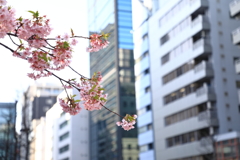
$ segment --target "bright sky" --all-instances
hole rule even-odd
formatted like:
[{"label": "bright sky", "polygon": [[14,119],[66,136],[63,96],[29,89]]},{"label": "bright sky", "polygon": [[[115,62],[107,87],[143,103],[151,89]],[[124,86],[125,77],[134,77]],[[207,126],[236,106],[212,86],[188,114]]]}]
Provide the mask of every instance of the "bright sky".
[{"label": "bright sky", "polygon": [[[30,10],[35,11],[39,11],[40,15],[46,15],[50,19],[50,23],[53,29],[51,37],[55,37],[58,35],[62,35],[65,33],[70,33],[71,27],[74,31],[75,35],[88,36],[87,23],[87,0],[33,0],[7,0],[9,5],[15,8],[17,16],[16,17],[30,18],[31,14],[26,11]],[[29,65],[26,61],[12,56],[12,53],[0,46],[0,102],[13,102],[20,96],[22,91],[26,91],[27,86],[35,82],[29,78],[25,75],[30,72]],[[83,39],[78,39],[79,43],[74,49],[73,60],[71,66],[84,75],[89,76],[89,54],[85,52],[86,48],[88,44],[88,41]],[[57,74],[67,79],[72,78],[77,78],[75,74],[71,74],[71,70],[67,69]],[[53,78],[42,78],[41,82],[61,83]],[[11,45],[8,40],[4,39],[0,39],[0,42],[4,43],[6,42]]]}]

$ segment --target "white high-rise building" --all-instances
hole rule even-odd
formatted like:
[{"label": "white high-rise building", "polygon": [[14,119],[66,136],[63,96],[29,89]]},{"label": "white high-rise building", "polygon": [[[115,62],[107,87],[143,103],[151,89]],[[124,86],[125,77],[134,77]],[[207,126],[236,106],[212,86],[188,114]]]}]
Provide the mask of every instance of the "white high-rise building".
[{"label": "white high-rise building", "polygon": [[136,101],[136,105],[138,113],[137,128],[138,126],[138,135],[139,157],[140,160],[155,160],[154,149],[153,121],[152,102],[150,72],[149,49],[149,39],[148,35],[149,29],[148,20],[150,16],[150,11],[152,7],[152,1],[147,0],[141,2],[138,0],[132,0],[133,8],[132,7],[133,13],[133,22],[134,48],[135,70],[135,74],[136,78],[135,81]]},{"label": "white high-rise building", "polygon": [[[149,153],[151,147],[154,151],[156,160],[193,160],[214,159],[213,136],[223,134],[234,131],[240,131],[240,115],[239,98],[240,79],[235,62],[240,58],[240,51],[238,47],[233,44],[234,40],[231,35],[232,31],[239,27],[239,21],[230,17],[229,10],[229,1],[223,0],[161,0],[157,1],[153,0],[154,7],[150,8],[152,14],[148,20],[148,33],[143,34],[144,22],[139,29],[134,30],[135,44],[135,56],[136,94],[138,111],[142,113],[142,109],[147,112],[143,114],[139,113],[138,126],[139,131],[145,125],[152,123],[153,129],[147,130],[143,133],[139,132],[140,159],[144,159],[142,156]],[[143,109],[149,104],[151,104],[151,110]],[[144,134],[149,134],[149,136],[143,137]],[[148,43],[148,49],[144,52]],[[151,119],[150,114],[152,114],[153,120]],[[144,146],[145,143],[150,145]]]},{"label": "white high-rise building", "polygon": [[[53,160],[73,160],[78,159],[85,160],[89,160],[89,112],[84,109],[81,110],[80,113],[74,116],[70,116],[69,114],[62,111],[62,107],[59,105],[58,98],[57,102],[51,109],[47,111],[46,116],[46,126],[45,131],[46,129],[45,142],[45,159],[48,160],[52,159]],[[70,95],[77,95],[74,99],[80,99],[78,91],[74,90],[69,90]],[[65,98],[66,96],[65,92],[63,92],[57,97],[60,98]]]}]

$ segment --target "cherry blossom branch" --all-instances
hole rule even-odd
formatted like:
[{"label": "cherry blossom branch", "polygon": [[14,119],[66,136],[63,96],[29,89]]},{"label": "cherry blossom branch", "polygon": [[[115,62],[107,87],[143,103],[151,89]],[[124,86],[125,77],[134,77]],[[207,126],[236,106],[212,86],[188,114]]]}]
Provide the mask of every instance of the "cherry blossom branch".
[{"label": "cherry blossom branch", "polygon": [[66,88],[63,83],[62,80],[59,79],[61,83],[64,88],[65,91],[68,98],[69,100],[70,98],[66,89]]},{"label": "cherry blossom branch", "polygon": [[46,69],[44,70],[46,71],[50,73],[52,73],[50,74],[57,78],[61,81],[63,81],[68,84],[70,85],[79,91],[80,91],[80,89],[68,81],[61,78],[55,74]]},{"label": "cherry blossom branch", "polygon": [[16,43],[15,42],[12,38],[11,35],[8,35],[10,39],[13,43],[14,44],[19,47],[19,46],[21,46]]},{"label": "cherry blossom branch", "polygon": [[101,106],[105,108],[107,110],[113,113],[122,118],[124,118],[124,117],[117,113],[111,110],[101,103]]},{"label": "cherry blossom branch", "polygon": [[14,52],[14,50],[0,42],[0,46],[1,45],[6,48],[12,52]]},{"label": "cherry blossom branch", "polygon": [[86,79],[91,80],[91,79],[84,76],[75,70],[69,65],[68,66],[69,68],[80,76],[82,77],[80,78],[85,78]]}]

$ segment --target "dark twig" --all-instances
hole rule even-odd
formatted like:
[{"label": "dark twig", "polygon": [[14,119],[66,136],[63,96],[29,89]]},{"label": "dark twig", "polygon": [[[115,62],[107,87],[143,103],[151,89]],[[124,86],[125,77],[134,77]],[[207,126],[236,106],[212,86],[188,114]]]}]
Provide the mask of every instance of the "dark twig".
[{"label": "dark twig", "polygon": [[112,111],[106,107],[101,103],[100,103],[104,108],[113,113],[117,115],[122,118],[124,118],[124,117],[113,111]]}]

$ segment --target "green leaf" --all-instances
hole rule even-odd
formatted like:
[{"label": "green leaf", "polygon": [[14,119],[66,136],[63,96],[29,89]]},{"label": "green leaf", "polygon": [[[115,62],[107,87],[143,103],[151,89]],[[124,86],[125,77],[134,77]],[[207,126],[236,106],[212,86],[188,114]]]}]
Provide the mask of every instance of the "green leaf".
[{"label": "green leaf", "polygon": [[76,100],[73,102],[80,102],[82,100]]},{"label": "green leaf", "polygon": [[20,38],[19,40],[22,45],[23,43],[21,39]]},{"label": "green leaf", "polygon": [[72,96],[73,98],[77,96],[75,95]]},{"label": "green leaf", "polygon": [[73,38],[74,35],[74,33],[71,27],[71,32]]},{"label": "green leaf", "polygon": [[64,49],[68,49],[69,47],[69,43],[65,41],[63,43],[63,47]]},{"label": "green leaf", "polygon": [[33,11],[27,11],[33,14],[35,14],[35,12]]}]

